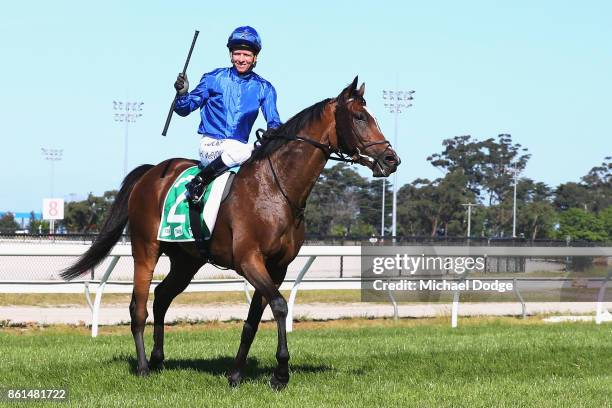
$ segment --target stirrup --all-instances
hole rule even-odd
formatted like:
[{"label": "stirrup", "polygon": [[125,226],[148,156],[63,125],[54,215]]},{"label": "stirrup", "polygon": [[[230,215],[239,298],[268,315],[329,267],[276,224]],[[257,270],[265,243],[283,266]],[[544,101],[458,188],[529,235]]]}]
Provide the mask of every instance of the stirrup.
[{"label": "stirrup", "polygon": [[196,205],[201,199],[203,195],[206,186],[202,183],[202,179],[198,176],[196,176],[190,181],[185,185],[186,189],[186,199]]}]

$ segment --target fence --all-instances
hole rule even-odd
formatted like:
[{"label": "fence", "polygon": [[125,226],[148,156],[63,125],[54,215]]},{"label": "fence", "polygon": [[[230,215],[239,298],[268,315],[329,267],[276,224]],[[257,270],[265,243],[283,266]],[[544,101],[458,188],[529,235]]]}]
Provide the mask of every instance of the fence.
[{"label": "fence", "polygon": [[[57,269],[52,279],[41,280],[7,279],[5,273],[0,278],[0,292],[24,293],[33,292],[72,293],[84,291],[87,303],[92,311],[92,336],[97,336],[99,312],[103,293],[131,293],[132,283],[130,278],[108,281],[110,275],[117,267],[120,261],[131,265],[131,246],[127,244],[119,244],[114,247],[102,267],[95,271],[86,279],[68,282],[57,279]],[[298,254],[296,274],[285,281],[281,289],[291,290],[288,303],[287,331],[292,330],[294,304],[298,289],[361,289],[361,282],[359,276],[336,278],[323,277],[303,279],[318,258],[340,258],[341,261],[348,258],[360,260],[361,246],[303,246]],[[438,246],[403,247],[405,254],[412,256],[432,255],[441,256],[482,256],[490,258],[501,257],[564,257],[579,256],[608,257],[612,256],[612,247],[558,247],[554,246],[538,247],[460,246]],[[44,258],[61,259],[67,266],[87,250],[88,245],[78,244],[47,244],[5,243],[0,246],[0,260],[27,258],[27,262],[16,262],[16,264],[25,264],[24,268],[36,268],[36,262],[31,261]],[[244,290],[247,300],[250,301],[249,288],[244,280],[215,276],[205,279],[196,277],[187,291],[227,291]],[[603,306],[605,291],[612,274],[611,268],[606,278],[602,278],[596,306],[596,322],[600,323],[605,313]],[[459,292],[454,292],[451,313],[452,326],[456,328],[459,305]],[[516,297],[521,303],[525,315],[525,304],[516,284]],[[397,316],[397,303],[389,291],[390,299],[394,307],[394,315]],[[154,279],[151,290],[159,283],[160,279]],[[91,298],[92,289],[95,289],[95,300]],[[392,252],[394,247],[386,247]],[[516,283],[523,279],[515,278]],[[162,257],[162,262],[168,261]]]},{"label": "fence", "polygon": [[[103,293],[130,293],[132,289],[131,275],[122,279],[109,281],[110,274],[116,269],[120,261],[131,268],[131,245],[116,245],[101,266],[86,279],[65,282],[57,277],[61,268],[69,265],[89,247],[81,244],[4,244],[0,246],[0,259],[6,265],[6,258],[22,260],[27,258],[27,262],[12,262],[13,266],[23,264],[17,274],[13,271],[12,276],[38,267],[42,258],[56,266],[48,279],[39,280],[29,279],[6,279],[6,272],[0,276],[0,293],[77,293],[84,292],[86,301],[92,311],[92,336],[96,337],[98,329],[99,313]],[[292,331],[293,315],[293,308],[298,289],[303,282],[302,289],[360,289],[360,281],[357,277],[345,278],[311,278],[306,280],[302,279],[317,258],[335,258],[342,257],[359,258],[360,246],[333,247],[303,246],[298,255],[297,269],[295,277],[286,279],[281,289],[291,291],[288,303],[289,313],[287,321],[287,330]],[[208,271],[199,271],[186,291],[228,291],[245,290],[246,301],[250,303],[249,286],[244,279],[230,279],[226,276],[216,276],[209,271],[216,268],[207,265]],[[160,257],[160,269],[168,262],[168,257]],[[151,292],[161,279],[154,279],[151,286]],[[92,302],[91,292],[95,290],[95,298]]]},{"label": "fence", "polygon": [[[385,236],[337,236],[305,235],[305,245],[349,246],[360,245],[373,239],[378,243],[392,241],[401,245],[441,245],[460,246],[464,245],[479,246],[497,246],[546,247],[550,246],[561,247],[569,246],[576,247],[584,247],[607,246],[603,243],[596,243],[589,241],[562,239],[534,239],[503,237],[476,237],[454,236],[399,236],[395,237]],[[94,233],[76,233],[54,234],[19,233],[0,230],[0,241],[6,242],[77,243],[89,244],[98,236]],[[119,241],[127,244],[130,240],[129,235],[124,235]]]}]

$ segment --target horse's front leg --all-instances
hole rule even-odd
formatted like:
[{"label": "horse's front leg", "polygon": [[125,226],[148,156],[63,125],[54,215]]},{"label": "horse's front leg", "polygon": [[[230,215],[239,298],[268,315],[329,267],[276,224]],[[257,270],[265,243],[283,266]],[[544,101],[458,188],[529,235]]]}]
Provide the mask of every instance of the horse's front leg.
[{"label": "horse's front leg", "polygon": [[269,302],[275,319],[277,324],[278,340],[276,357],[277,361],[277,366],[270,380],[270,385],[273,389],[278,390],[282,389],[288,384],[289,378],[289,369],[288,364],[290,355],[288,351],[286,329],[286,320],[288,312],[287,302],[281,294],[278,292]]},{"label": "horse's front leg", "polygon": [[232,368],[228,375],[228,379],[230,386],[235,387],[239,385],[241,381],[243,372],[242,371],[245,365],[250,348],[257,332],[260,321],[264,310],[267,305],[267,300],[262,296],[260,292],[256,290],[253,295],[249,309],[248,316],[244,324],[242,332],[240,345]]},{"label": "horse's front leg", "polygon": [[268,301],[277,324],[278,340],[276,356],[277,362],[277,366],[270,380],[270,385],[273,389],[278,390],[282,389],[288,384],[289,378],[289,371],[288,367],[289,357],[286,332],[287,303],[279,291],[277,286],[271,277],[260,254],[254,254],[239,264],[240,265],[245,277],[252,286]]}]

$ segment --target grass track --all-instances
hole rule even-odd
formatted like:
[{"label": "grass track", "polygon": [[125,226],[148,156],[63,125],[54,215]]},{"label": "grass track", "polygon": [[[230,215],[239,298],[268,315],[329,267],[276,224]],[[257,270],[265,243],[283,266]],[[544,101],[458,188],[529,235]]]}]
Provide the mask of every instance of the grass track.
[{"label": "grass track", "polygon": [[[612,405],[612,329],[610,325],[572,324],[544,325],[534,318],[525,321],[509,318],[464,318],[459,329],[449,329],[447,319],[406,320],[351,320],[321,323],[317,322],[297,323],[295,332],[289,335],[292,376],[289,387],[281,393],[271,392],[266,383],[275,365],[276,331],[272,323],[263,325],[252,348],[245,381],[237,391],[229,389],[223,374],[230,365],[239,341],[241,325],[236,323],[221,323],[173,326],[169,328],[166,343],[166,370],[141,380],[132,374],[135,365],[133,345],[128,327],[104,327],[98,339],[90,339],[87,329],[58,326],[44,328],[0,329],[2,356],[0,360],[0,387],[69,387],[72,406],[154,407],[159,406],[186,407],[197,406],[292,407],[345,406],[357,407],[468,406],[600,407]],[[151,326],[146,330],[147,352],[151,349]]]}]

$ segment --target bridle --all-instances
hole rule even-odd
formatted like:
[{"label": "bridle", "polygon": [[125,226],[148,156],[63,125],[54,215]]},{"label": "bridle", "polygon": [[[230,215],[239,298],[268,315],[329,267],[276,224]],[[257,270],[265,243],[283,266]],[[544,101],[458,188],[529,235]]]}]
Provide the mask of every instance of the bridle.
[{"label": "bridle", "polygon": [[[375,145],[386,144],[386,146],[382,153],[377,156],[384,157],[384,153],[392,147],[388,140],[377,141],[365,143],[358,132],[353,132],[356,136],[359,144],[355,146],[352,154],[343,152],[339,147],[332,146],[330,142],[326,144],[304,137],[296,135],[280,135],[260,129],[255,132],[257,138],[256,145],[261,145],[264,141],[273,139],[280,138],[290,141],[296,141],[309,144],[319,149],[324,153],[326,160],[332,160],[351,164],[366,160],[377,165],[382,171],[382,166],[379,159],[362,153],[367,153],[367,149]],[[296,218],[301,222],[304,217],[305,207],[299,207],[292,202],[285,192],[281,185],[269,155],[268,154],[267,158],[273,177],[281,193],[291,208]],[[344,137],[340,138],[340,129],[338,128],[337,109],[335,114],[336,124],[336,133],[338,137],[346,147],[346,142]]]}]

